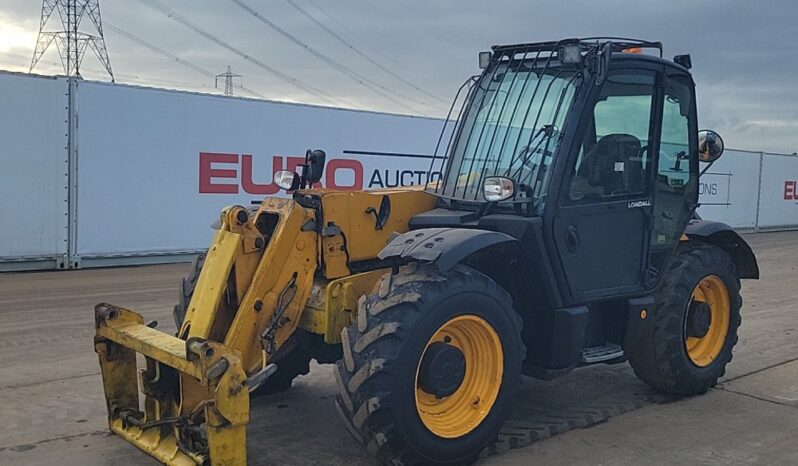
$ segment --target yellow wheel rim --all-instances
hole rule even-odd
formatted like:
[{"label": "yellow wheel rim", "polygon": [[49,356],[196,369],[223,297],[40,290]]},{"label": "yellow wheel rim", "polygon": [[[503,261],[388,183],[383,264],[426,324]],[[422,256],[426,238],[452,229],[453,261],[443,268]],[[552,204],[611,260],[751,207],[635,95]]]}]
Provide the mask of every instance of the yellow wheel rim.
[{"label": "yellow wheel rim", "polygon": [[[427,344],[417,367],[415,400],[418,414],[424,425],[435,435],[445,438],[459,438],[474,430],[490,412],[499,394],[503,372],[503,352],[500,340],[494,329],[486,320],[474,315],[463,315],[454,318],[442,325],[430,339]],[[419,385],[419,370],[424,356],[432,343],[443,342],[453,346],[461,351],[465,360],[465,369],[462,382],[455,392],[448,396],[440,398],[421,389]]]},{"label": "yellow wheel rim", "polygon": [[693,291],[692,300],[708,304],[710,308],[710,325],[704,337],[689,337],[685,332],[685,346],[689,357],[696,366],[703,367],[709,366],[721,353],[725,343],[728,332],[730,320],[730,303],[729,292],[722,280],[718,276],[710,275],[701,280]]}]

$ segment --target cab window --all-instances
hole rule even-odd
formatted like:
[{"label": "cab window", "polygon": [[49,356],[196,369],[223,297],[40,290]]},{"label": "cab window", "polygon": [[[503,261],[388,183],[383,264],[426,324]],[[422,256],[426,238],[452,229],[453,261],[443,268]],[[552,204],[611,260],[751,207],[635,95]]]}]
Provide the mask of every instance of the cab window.
[{"label": "cab window", "polygon": [[691,213],[692,203],[697,202],[697,141],[693,135],[698,131],[694,119],[695,112],[694,107],[693,88],[687,77],[678,75],[669,77],[666,81],[663,103],[660,147],[658,153],[652,232],[650,240],[650,271],[652,278],[662,273],[672,250],[678,241]]},{"label": "cab window", "polygon": [[652,109],[655,91],[654,74],[639,72],[626,72],[611,75],[604,84],[599,98],[592,111],[592,117],[584,132],[579,154],[572,170],[569,194],[571,203],[586,203],[607,201],[616,198],[638,195],[648,192],[651,166],[648,144]]}]

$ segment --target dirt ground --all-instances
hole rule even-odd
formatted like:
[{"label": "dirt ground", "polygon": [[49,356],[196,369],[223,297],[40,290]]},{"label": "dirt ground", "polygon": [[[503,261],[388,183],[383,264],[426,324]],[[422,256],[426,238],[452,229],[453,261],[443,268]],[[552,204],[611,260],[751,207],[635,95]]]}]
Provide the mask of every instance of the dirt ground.
[{"label": "dirt ground", "polygon": [[[798,231],[746,235],[758,257],[763,279],[743,282],[743,323],[734,358],[723,381],[706,395],[677,401],[658,395],[636,379],[628,365],[590,366],[550,382],[525,379],[515,413],[503,429],[497,444],[484,452],[483,464],[686,464],[798,464],[798,328]],[[107,432],[101,380],[92,344],[94,304],[108,302],[139,311],[147,319],[157,319],[163,331],[173,331],[171,308],[176,299],[178,279],[188,271],[188,264],[165,265],[71,271],[0,274],[0,464],[94,465],[111,464],[151,465],[156,463],[134,447]],[[298,378],[290,392],[253,399],[248,443],[250,464],[373,464],[342,428],[333,407],[335,384],[330,366],[314,365],[309,375]]]}]

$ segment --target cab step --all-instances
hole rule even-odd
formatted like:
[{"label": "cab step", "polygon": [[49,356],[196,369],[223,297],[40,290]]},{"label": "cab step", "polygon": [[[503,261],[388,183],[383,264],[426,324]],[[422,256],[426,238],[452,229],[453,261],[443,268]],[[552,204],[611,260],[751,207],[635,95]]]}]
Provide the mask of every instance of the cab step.
[{"label": "cab step", "polygon": [[594,363],[606,361],[618,358],[624,356],[624,351],[619,345],[612,343],[608,343],[602,346],[596,346],[582,349],[582,361],[585,363]]}]

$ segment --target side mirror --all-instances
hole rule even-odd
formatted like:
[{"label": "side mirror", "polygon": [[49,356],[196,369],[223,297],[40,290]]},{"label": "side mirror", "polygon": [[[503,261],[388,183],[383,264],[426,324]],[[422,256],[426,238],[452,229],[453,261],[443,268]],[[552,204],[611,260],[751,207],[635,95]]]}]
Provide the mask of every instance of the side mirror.
[{"label": "side mirror", "polygon": [[706,163],[711,163],[720,158],[724,150],[724,142],[719,134],[711,130],[701,130],[698,134],[699,161]]},{"label": "side mirror", "polygon": [[313,184],[319,182],[322,176],[324,169],[326,158],[326,153],[322,150],[314,150],[312,151],[308,150],[306,154],[306,162],[308,166],[306,176],[306,182],[312,185]]},{"label": "side mirror", "polygon": [[488,51],[483,51],[485,52],[479,52],[479,69],[487,69],[488,66],[492,57],[492,52]]}]

